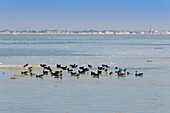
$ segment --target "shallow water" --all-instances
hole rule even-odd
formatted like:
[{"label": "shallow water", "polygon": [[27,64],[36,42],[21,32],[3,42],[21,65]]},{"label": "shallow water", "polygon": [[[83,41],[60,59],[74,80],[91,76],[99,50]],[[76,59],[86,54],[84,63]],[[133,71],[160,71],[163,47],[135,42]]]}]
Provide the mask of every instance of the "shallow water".
[{"label": "shallow water", "polygon": [[[49,77],[43,79],[39,79],[32,77],[19,77],[14,80],[9,79],[15,74],[18,75],[21,71],[15,70],[0,69],[0,113],[52,113],[161,113],[159,112],[169,113],[170,109],[170,91],[169,73],[170,65],[170,36],[166,35],[124,35],[120,36],[110,35],[104,36],[106,35],[19,35],[15,36],[11,35],[0,35],[0,64],[7,65],[23,65],[27,63],[34,65],[37,65],[41,63],[46,63],[50,65],[54,65],[58,63],[65,65],[75,63],[79,65],[84,65],[91,64],[97,67],[103,63],[105,63],[111,66],[111,71],[116,66],[124,67],[133,74],[124,78],[119,78],[115,76],[102,76],[98,79],[95,79],[88,76],[80,77],[80,79],[73,78],[65,76],[62,80]],[[144,73],[144,77],[135,77],[134,73],[136,70]]]}]

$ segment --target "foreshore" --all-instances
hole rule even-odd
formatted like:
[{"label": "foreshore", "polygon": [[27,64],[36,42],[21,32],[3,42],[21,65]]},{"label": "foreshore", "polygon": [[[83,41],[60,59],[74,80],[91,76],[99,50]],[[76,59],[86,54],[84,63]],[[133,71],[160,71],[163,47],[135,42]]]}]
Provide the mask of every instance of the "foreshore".
[{"label": "foreshore", "polygon": [[24,66],[21,65],[0,65],[0,69],[20,69]]},{"label": "foreshore", "polygon": [[[0,69],[5,69],[18,70],[26,69],[26,68],[22,66],[24,65],[0,65]],[[31,67],[35,68],[33,69],[40,68],[40,66],[39,65],[35,65]]]}]

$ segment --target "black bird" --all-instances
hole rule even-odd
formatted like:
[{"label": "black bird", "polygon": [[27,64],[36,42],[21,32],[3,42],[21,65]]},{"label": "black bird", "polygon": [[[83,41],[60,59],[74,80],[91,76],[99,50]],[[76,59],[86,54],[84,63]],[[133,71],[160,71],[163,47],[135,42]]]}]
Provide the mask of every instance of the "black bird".
[{"label": "black bird", "polygon": [[106,72],[109,70],[107,69],[103,70]]},{"label": "black bird", "polygon": [[51,76],[59,76],[59,74],[62,74],[62,70],[60,71],[51,72]]},{"label": "black bird", "polygon": [[85,74],[85,71],[83,70],[78,70],[79,74]]},{"label": "black bird", "polygon": [[106,68],[99,66],[98,65],[98,70],[104,70]]},{"label": "black bird", "polygon": [[110,72],[109,75],[112,75],[113,73],[114,72]]},{"label": "black bird", "polygon": [[67,68],[68,73],[69,72],[72,72],[73,70],[74,69]]},{"label": "black bird", "polygon": [[22,71],[21,74],[24,75],[28,75],[28,71]]},{"label": "black bird", "polygon": [[79,73],[77,75],[76,73],[77,80],[80,76],[80,74]]},{"label": "black bird", "polygon": [[103,67],[109,68],[111,67],[105,64],[102,64]]},{"label": "black bird", "polygon": [[119,71],[123,71],[123,69],[121,68],[119,68]]},{"label": "black bird", "polygon": [[27,64],[26,64],[22,67],[27,67],[29,65]]},{"label": "black bird", "polygon": [[52,72],[52,70],[50,66],[48,66],[47,69],[48,70],[51,72]]},{"label": "black bird", "polygon": [[136,76],[143,77],[143,73],[137,73],[137,72],[136,70],[135,76],[138,77]]},{"label": "black bird", "polygon": [[88,67],[90,68],[94,67],[92,65],[88,64]]},{"label": "black bird", "polygon": [[71,72],[71,76],[76,76],[78,74],[75,72]]},{"label": "black bird", "polygon": [[81,69],[85,72],[90,70],[87,68]]},{"label": "black bird", "polygon": [[31,78],[32,76],[36,76],[37,75],[31,72],[30,74]]},{"label": "black bird", "polygon": [[110,66],[106,65],[106,68],[110,68]]},{"label": "black bird", "polygon": [[48,75],[48,70],[43,70],[43,75]]},{"label": "black bird", "polygon": [[61,68],[61,65],[59,64],[58,63],[56,67],[58,68]]},{"label": "black bird", "polygon": [[60,79],[58,78],[62,79],[62,74],[56,74],[58,75],[54,75],[54,78]]},{"label": "black bird", "polygon": [[46,67],[46,64],[40,64],[41,67]]},{"label": "black bird", "polygon": [[63,69],[61,70],[67,70],[67,66],[64,66],[59,68]]},{"label": "black bird", "polygon": [[29,72],[30,71],[34,70],[33,69],[32,65],[31,67],[28,67]]},{"label": "black bird", "polygon": [[78,68],[80,69],[84,69],[86,67],[83,66],[81,67]]},{"label": "black bird", "polygon": [[70,67],[73,68],[77,68],[78,65],[74,64],[71,64]]},{"label": "black bird", "polygon": [[100,70],[96,71],[99,73],[97,74],[102,74],[102,71]]},{"label": "black bird", "polygon": [[92,72],[91,71],[91,76],[94,78],[99,78],[99,70],[98,73]]},{"label": "black bird", "polygon": [[43,78],[44,75],[42,74],[38,75],[36,75],[36,78]]},{"label": "black bird", "polygon": [[118,77],[125,77],[126,73],[122,73],[121,71],[118,71]]},{"label": "black bird", "polygon": [[127,71],[127,75],[130,75],[132,73],[128,72]]},{"label": "black bird", "polygon": [[115,69],[118,69],[118,67],[115,67]]}]

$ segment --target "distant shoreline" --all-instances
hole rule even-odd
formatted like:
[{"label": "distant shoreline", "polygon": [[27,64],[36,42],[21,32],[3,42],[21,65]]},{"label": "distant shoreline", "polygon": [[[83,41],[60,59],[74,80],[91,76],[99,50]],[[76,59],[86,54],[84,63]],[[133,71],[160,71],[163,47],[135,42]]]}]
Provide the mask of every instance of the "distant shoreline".
[{"label": "distant shoreline", "polygon": [[139,31],[123,30],[77,30],[73,31],[65,30],[0,30],[0,34],[9,35],[9,34],[14,35],[24,34],[25,35],[29,34],[32,35],[34,34],[39,35],[170,35],[170,31],[167,31],[163,30],[165,31],[154,30],[152,27],[151,29],[147,31],[143,30],[144,31]]},{"label": "distant shoreline", "polygon": [[155,34],[97,34],[89,33],[85,34],[71,33],[19,33],[15,34],[11,33],[0,33],[0,35],[15,35],[13,36],[18,35],[170,35],[169,33],[165,33]]}]

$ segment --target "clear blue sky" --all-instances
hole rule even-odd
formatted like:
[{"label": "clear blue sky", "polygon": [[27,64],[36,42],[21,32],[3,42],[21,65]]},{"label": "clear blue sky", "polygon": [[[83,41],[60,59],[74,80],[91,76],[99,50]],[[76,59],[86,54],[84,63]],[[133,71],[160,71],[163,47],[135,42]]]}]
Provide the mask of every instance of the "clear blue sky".
[{"label": "clear blue sky", "polygon": [[106,29],[121,30],[147,30],[151,28],[162,30],[170,30],[170,0],[0,0],[0,29],[10,29],[14,30],[27,29],[57,29],[62,30],[60,29],[75,30],[93,29],[100,30]]}]

